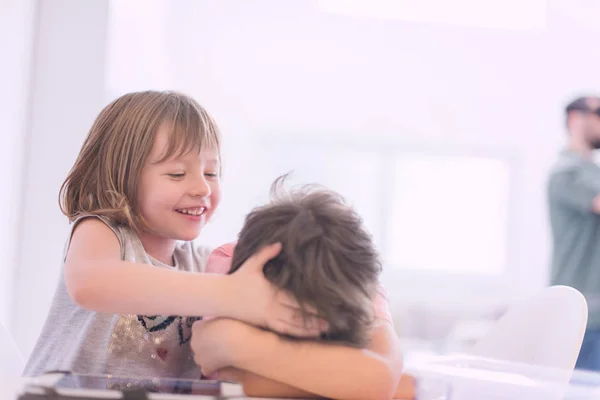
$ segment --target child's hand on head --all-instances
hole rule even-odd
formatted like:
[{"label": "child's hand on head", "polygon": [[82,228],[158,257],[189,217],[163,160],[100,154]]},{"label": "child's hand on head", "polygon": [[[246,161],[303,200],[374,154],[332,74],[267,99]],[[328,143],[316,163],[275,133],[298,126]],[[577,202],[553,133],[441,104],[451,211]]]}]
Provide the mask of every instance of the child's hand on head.
[{"label": "child's hand on head", "polygon": [[317,316],[314,310],[308,309],[314,316],[305,320],[299,304],[290,294],[278,288],[266,279],[263,272],[263,268],[267,262],[278,255],[281,250],[281,245],[277,243],[265,247],[251,257],[235,272],[230,276],[233,284],[232,296],[235,300],[232,306],[232,317],[258,326],[265,327],[278,333],[298,337],[317,337],[328,329],[327,323]]}]

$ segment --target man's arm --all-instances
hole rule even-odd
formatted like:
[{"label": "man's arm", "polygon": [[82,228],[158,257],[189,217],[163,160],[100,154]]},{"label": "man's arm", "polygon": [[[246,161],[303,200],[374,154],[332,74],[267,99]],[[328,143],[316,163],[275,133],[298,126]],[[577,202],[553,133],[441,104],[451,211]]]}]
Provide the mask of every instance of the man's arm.
[{"label": "man's arm", "polygon": [[586,171],[578,169],[570,169],[556,172],[550,178],[548,185],[550,199],[559,203],[576,209],[600,214],[600,171],[597,175],[590,171]]}]

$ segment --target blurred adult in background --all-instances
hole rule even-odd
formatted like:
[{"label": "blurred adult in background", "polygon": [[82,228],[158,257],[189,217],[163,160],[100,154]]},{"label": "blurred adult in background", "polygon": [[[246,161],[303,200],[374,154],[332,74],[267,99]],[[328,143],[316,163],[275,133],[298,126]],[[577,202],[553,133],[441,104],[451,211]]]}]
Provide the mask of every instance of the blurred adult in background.
[{"label": "blurred adult in background", "polygon": [[600,98],[594,96],[577,98],[566,106],[566,125],[568,133],[568,145],[560,153],[551,171],[548,182],[547,191],[553,242],[551,280],[552,285],[566,285],[576,288],[584,294],[589,306],[588,326],[576,368],[600,371],[600,168],[593,160],[593,151],[600,148]]}]

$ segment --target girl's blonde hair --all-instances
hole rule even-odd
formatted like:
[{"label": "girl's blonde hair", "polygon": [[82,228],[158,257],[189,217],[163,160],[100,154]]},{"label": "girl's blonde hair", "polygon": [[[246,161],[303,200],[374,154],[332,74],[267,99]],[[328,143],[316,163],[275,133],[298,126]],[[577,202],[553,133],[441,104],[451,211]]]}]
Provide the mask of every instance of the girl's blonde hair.
[{"label": "girl's blonde hair", "polygon": [[61,210],[72,222],[80,216],[90,214],[106,216],[116,223],[127,225],[135,229],[141,229],[144,221],[139,214],[137,192],[140,173],[153,146],[158,129],[165,124],[170,128],[170,139],[163,160],[192,151],[200,152],[204,148],[212,148],[217,150],[220,160],[220,134],[216,123],[203,107],[190,97],[179,93],[166,91],[146,91],[126,94],[115,100],[103,109],[93,124],[83,145],[75,163],[61,187],[59,195],[59,203]]}]

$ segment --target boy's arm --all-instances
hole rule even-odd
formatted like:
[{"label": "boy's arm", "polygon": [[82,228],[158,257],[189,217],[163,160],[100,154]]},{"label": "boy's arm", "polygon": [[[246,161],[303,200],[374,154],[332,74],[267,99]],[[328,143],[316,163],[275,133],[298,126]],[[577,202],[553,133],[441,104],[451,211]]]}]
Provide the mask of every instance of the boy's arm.
[{"label": "boy's arm", "polygon": [[[237,369],[233,367],[228,367],[219,371],[216,378],[222,380],[237,382],[242,385],[245,395],[252,397],[291,398],[313,398],[318,396],[312,393],[307,392],[292,386],[288,385],[257,375],[250,372]],[[411,400],[415,399],[415,395],[416,385],[413,377],[403,373],[396,388],[393,398],[401,400]]]},{"label": "boy's arm", "polygon": [[414,377],[407,374],[403,374],[400,379],[393,397],[394,399],[411,400],[416,398],[416,382]]},{"label": "boy's arm", "polygon": [[314,394],[302,390],[295,387],[278,382],[255,374],[251,372],[242,370],[232,367],[227,367],[220,370],[215,378],[221,380],[236,382],[242,385],[244,394],[251,397],[284,398],[312,398],[319,397]]},{"label": "boy's arm", "polygon": [[[280,376],[268,376],[276,381],[257,375],[261,372],[269,372],[270,366],[259,366],[252,360],[253,367],[246,369],[255,373],[246,374],[242,383],[245,393],[250,396],[293,397],[318,397],[317,395],[341,399],[359,398],[380,399],[390,399],[397,390],[401,396],[406,393],[406,387],[399,387],[398,383],[402,368],[402,363],[396,336],[390,324],[383,323],[373,329],[372,343],[367,351],[337,346],[338,353],[326,353],[323,347],[334,346],[320,343],[302,343],[287,341],[283,344],[284,348],[289,346],[315,344],[314,348],[307,347],[306,351],[314,351],[313,358],[307,354],[302,358],[307,364],[304,369],[295,354],[303,349],[290,349],[289,358],[295,366],[299,375],[290,374],[290,379],[284,384]],[[281,354],[282,367],[287,364],[285,354]],[[325,371],[319,372],[319,365],[332,363],[324,366]],[[311,369],[311,374],[302,374],[307,369]],[[359,387],[354,388],[352,382]],[[260,359],[269,362],[273,360]],[[371,371],[369,365],[375,368]],[[275,349],[275,354],[280,352]],[[345,368],[347,372],[341,372]],[[298,376],[304,377],[298,380]],[[322,386],[323,390],[317,390]]]},{"label": "boy's arm", "polygon": [[391,399],[395,392],[402,370],[402,362],[397,338],[391,324],[382,323],[374,327],[370,349],[359,349],[328,343],[294,341],[283,338],[274,333],[261,330],[238,321],[223,319],[195,323],[192,346],[196,354],[196,360],[206,374],[226,366],[232,366],[281,383],[324,397],[340,399]]}]

